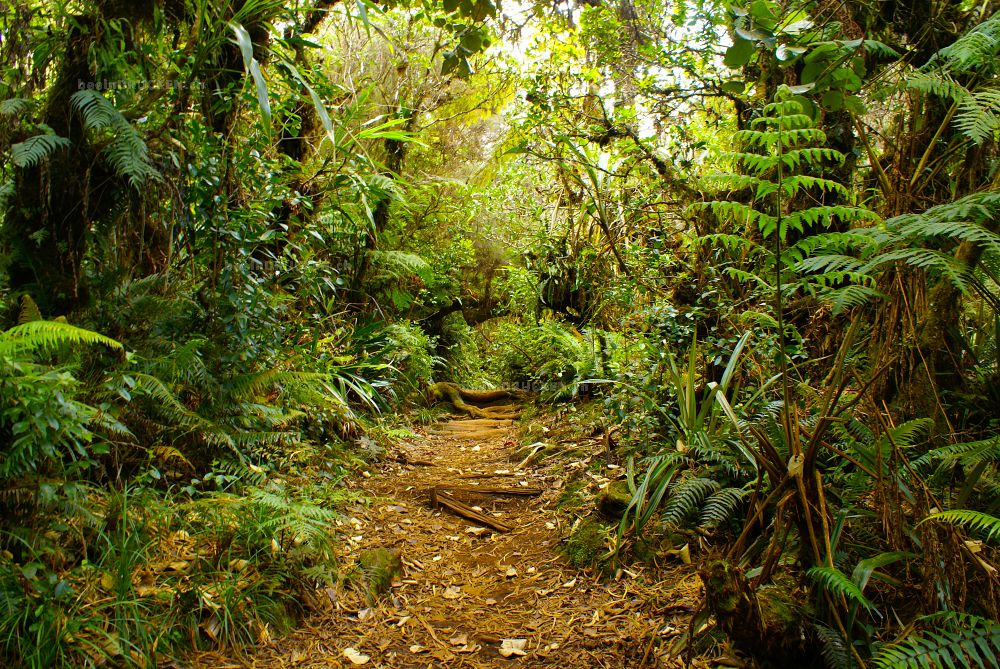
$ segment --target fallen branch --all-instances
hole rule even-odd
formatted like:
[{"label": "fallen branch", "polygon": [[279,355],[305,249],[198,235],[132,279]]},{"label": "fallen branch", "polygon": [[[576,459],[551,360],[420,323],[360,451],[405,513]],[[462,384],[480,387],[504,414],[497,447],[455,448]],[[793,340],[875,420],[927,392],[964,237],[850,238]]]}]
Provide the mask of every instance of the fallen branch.
[{"label": "fallen branch", "polygon": [[471,493],[477,493],[489,495],[538,496],[544,491],[538,488],[518,487],[520,488],[497,488],[470,486],[448,486],[449,489],[454,490]]},{"label": "fallen branch", "polygon": [[488,527],[500,532],[511,532],[512,527],[479,512],[464,503],[460,502],[451,495],[438,489],[438,487],[432,487],[429,491],[431,505],[435,508],[443,508],[480,525]]}]

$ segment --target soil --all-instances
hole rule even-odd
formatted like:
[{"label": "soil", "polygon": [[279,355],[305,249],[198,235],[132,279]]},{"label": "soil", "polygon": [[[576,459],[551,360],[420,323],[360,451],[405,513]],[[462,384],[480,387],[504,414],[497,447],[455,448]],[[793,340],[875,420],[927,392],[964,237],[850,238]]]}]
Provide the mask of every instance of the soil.
[{"label": "soil", "polygon": [[[389,592],[373,602],[359,573],[341,588],[325,590],[329,610],[313,615],[290,635],[267,641],[242,660],[203,654],[195,663],[201,667],[347,667],[422,668],[426,667],[621,668],[682,667],[683,663],[669,656],[670,641],[686,628],[701,586],[692,569],[679,564],[653,574],[631,564],[601,578],[592,570],[573,567],[559,548],[577,517],[557,509],[557,502],[569,473],[600,480],[577,458],[554,463],[555,457],[521,470],[511,458],[519,445],[514,421],[466,418],[429,426],[419,441],[408,445],[402,457],[359,481],[371,503],[351,509],[339,529],[344,541],[343,569],[349,573],[361,554],[376,549],[399,550],[404,572],[393,575]],[[504,533],[485,528],[445,509],[431,507],[429,490],[435,487],[513,529]],[[476,493],[476,488],[535,488],[539,494],[520,496]]]}]

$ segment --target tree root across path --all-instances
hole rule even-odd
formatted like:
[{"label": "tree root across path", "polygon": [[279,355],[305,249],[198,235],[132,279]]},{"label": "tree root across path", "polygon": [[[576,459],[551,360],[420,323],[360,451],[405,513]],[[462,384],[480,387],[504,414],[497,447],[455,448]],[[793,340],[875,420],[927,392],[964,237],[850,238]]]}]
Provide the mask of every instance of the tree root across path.
[{"label": "tree root across path", "polygon": [[445,382],[437,382],[428,387],[427,396],[431,402],[437,402],[446,399],[458,410],[466,413],[475,418],[504,419],[513,419],[519,417],[519,410],[515,404],[496,405],[497,402],[510,401],[521,399],[520,393],[503,390],[480,391],[465,389],[453,383]]}]

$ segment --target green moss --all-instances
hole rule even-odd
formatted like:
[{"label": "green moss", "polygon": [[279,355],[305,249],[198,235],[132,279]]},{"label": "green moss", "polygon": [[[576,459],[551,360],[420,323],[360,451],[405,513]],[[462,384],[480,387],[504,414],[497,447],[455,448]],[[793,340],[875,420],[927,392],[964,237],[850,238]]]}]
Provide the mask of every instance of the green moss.
[{"label": "green moss", "polygon": [[626,482],[624,481],[614,481],[607,485],[598,495],[596,501],[598,511],[605,517],[612,520],[618,520],[622,518],[632,499],[632,494]]},{"label": "green moss", "polygon": [[608,553],[607,546],[609,535],[609,529],[598,521],[590,518],[581,521],[570,535],[565,545],[565,553],[573,566],[582,569],[598,566]]},{"label": "green moss", "polygon": [[580,493],[586,486],[586,481],[577,474],[574,478],[566,481],[556,503],[558,509],[569,511],[573,511],[582,508],[583,504]]}]

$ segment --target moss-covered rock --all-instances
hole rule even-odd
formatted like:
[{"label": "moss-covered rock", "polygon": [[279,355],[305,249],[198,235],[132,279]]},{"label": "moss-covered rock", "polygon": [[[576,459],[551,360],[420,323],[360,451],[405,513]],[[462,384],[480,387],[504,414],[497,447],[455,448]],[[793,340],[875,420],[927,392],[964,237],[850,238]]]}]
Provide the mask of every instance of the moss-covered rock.
[{"label": "moss-covered rock", "polygon": [[632,499],[632,494],[629,489],[627,482],[623,481],[613,481],[600,491],[596,499],[597,510],[606,518],[613,520],[618,520],[622,518]]},{"label": "moss-covered rock", "polygon": [[609,533],[608,529],[600,522],[592,518],[585,518],[577,525],[571,533],[565,545],[564,550],[571,564],[576,567],[582,569],[599,566],[603,559],[608,553],[607,548]]}]

